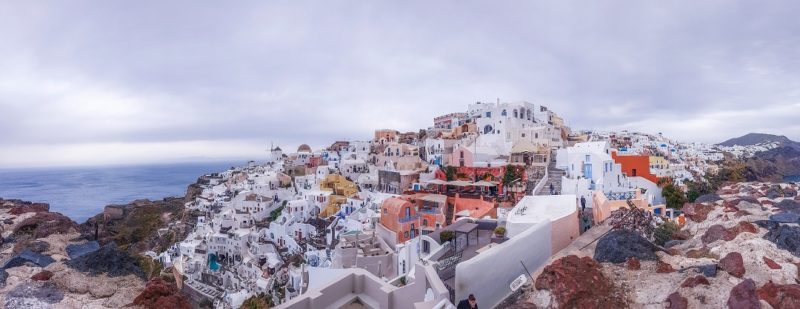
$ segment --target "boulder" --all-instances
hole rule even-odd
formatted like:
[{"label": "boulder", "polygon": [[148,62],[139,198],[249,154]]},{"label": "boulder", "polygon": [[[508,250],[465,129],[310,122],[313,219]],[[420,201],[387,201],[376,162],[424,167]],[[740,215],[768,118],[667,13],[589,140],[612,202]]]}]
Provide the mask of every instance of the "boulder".
[{"label": "boulder", "polygon": [[535,286],[536,290],[547,290],[554,296],[559,308],[622,308],[627,307],[624,296],[616,290],[612,282],[602,274],[602,266],[596,261],[588,257],[579,258],[573,254],[559,259],[544,268],[542,272],[536,279]]},{"label": "boulder", "polygon": [[4,286],[9,275],[7,271],[4,269],[0,269],[0,287]]},{"label": "boulder", "polygon": [[14,206],[9,210],[9,214],[14,215],[20,215],[24,213],[35,212],[49,212],[49,204],[43,203],[25,203],[23,204]]},{"label": "boulder", "polygon": [[788,251],[794,255],[800,257],[800,227],[796,226],[781,225],[776,230],[771,230],[763,236],[764,238],[776,244],[778,248]]},{"label": "boulder", "polygon": [[675,293],[670,294],[667,299],[666,301],[667,303],[666,308],[669,309],[684,309],[688,308],[688,301],[685,297],[681,296],[678,292],[673,292]]},{"label": "boulder", "polygon": [[82,244],[71,244],[66,246],[66,251],[70,259],[75,259],[79,257],[92,252],[96,251],[101,247],[97,241],[90,241]]},{"label": "boulder", "polygon": [[113,277],[134,274],[142,278],[146,278],[136,259],[126,252],[119,250],[114,243],[110,243],[93,252],[85,254],[77,258],[65,262],[66,265],[81,272],[88,273],[95,275],[101,273],[105,273]]},{"label": "boulder", "polygon": [[746,279],[732,288],[728,299],[727,304],[730,309],[746,309],[759,308],[761,307],[756,290],[756,283],[751,279]]},{"label": "boulder", "polygon": [[77,225],[69,218],[59,213],[43,212],[38,212],[32,217],[26,219],[19,223],[14,230],[15,235],[31,234],[34,239],[43,238],[53,234],[66,234],[73,230],[77,230]]},{"label": "boulder", "polygon": [[771,269],[783,269],[781,268],[783,267],[773,260],[765,256],[762,257],[762,258],[766,265]]},{"label": "boulder", "polygon": [[665,242],[664,247],[668,249],[678,245],[684,244],[683,243],[686,241],[684,240],[670,240]]},{"label": "boulder", "polygon": [[797,223],[800,219],[800,214],[794,213],[777,213],[779,214],[774,214],[769,217],[769,220],[772,221],[782,223]]},{"label": "boulder", "polygon": [[682,208],[682,213],[687,217],[692,220],[696,222],[702,222],[706,220],[708,213],[712,211],[715,207],[712,205],[697,203],[686,203]]},{"label": "boulder", "polygon": [[169,283],[159,278],[155,278],[148,282],[144,290],[133,300],[133,304],[147,308],[159,308],[190,309],[191,306],[187,299],[182,295],[175,285]]},{"label": "boulder", "polygon": [[784,196],[787,197],[796,197],[798,194],[797,190],[793,188],[789,187],[783,189],[784,191]]},{"label": "boulder", "polygon": [[710,193],[708,194],[702,195],[696,198],[694,202],[697,203],[712,203],[722,199],[720,196],[714,193]]},{"label": "boulder", "polygon": [[768,220],[758,220],[753,222],[754,223],[760,227],[764,228],[768,230],[772,230],[777,229],[780,225],[780,223],[774,221]]},{"label": "boulder", "polygon": [[660,261],[661,260],[657,261],[656,270],[657,273],[671,273],[676,271],[674,269],[670,264]]},{"label": "boulder", "polygon": [[63,293],[52,283],[48,282],[31,282],[18,285],[8,292],[5,298],[5,308],[45,308],[49,307],[53,304],[59,303],[64,297]]},{"label": "boulder", "polygon": [[702,242],[707,244],[719,240],[731,241],[731,240],[735,239],[738,234],[745,232],[753,233],[757,233],[758,231],[757,227],[748,222],[742,221],[735,226],[730,228],[726,228],[719,224],[714,225],[710,227],[704,234],[701,238]]},{"label": "boulder", "polygon": [[641,267],[640,261],[636,258],[634,257],[630,257],[626,262],[626,268],[630,270],[639,270]]},{"label": "boulder", "polygon": [[31,277],[32,280],[37,281],[47,281],[51,279],[53,275],[54,274],[50,271],[46,270],[43,270],[35,274]]},{"label": "boulder", "polygon": [[707,265],[703,265],[697,266],[697,270],[701,273],[706,277],[716,277],[717,269],[718,266],[715,264],[711,264]]},{"label": "boulder", "polygon": [[687,251],[686,256],[688,258],[692,258],[696,259],[703,258],[717,258],[716,256],[711,253],[709,248],[705,246],[699,249],[694,249]]},{"label": "boulder", "polygon": [[767,189],[765,193],[765,196],[771,199],[775,199],[780,197],[784,197],[784,191],[781,187],[780,185],[774,184]]},{"label": "boulder", "polygon": [[3,265],[3,269],[11,268],[21,266],[30,263],[40,267],[44,267],[54,262],[55,261],[51,257],[36,253],[28,249],[27,249],[13,256]]},{"label": "boulder", "polygon": [[693,288],[698,285],[708,285],[710,284],[706,277],[702,275],[697,275],[697,276],[686,278],[682,284],[681,283],[681,287],[689,288]]},{"label": "boulder", "polygon": [[800,202],[793,200],[789,199],[785,199],[775,204],[775,207],[779,209],[784,212],[796,213],[800,213]]},{"label": "boulder", "polygon": [[741,254],[737,252],[732,252],[727,254],[724,258],[720,259],[719,263],[719,267],[731,275],[738,278],[742,278],[746,271],[743,264],[743,259]]},{"label": "boulder", "polygon": [[29,236],[25,236],[17,239],[12,251],[15,253],[18,253],[26,250],[27,249],[33,252],[38,253],[44,253],[50,249],[50,244],[46,242],[38,240],[31,241]]},{"label": "boulder", "polygon": [[635,232],[623,230],[614,230],[604,236],[599,240],[594,253],[594,259],[600,262],[623,263],[633,256],[639,260],[656,260],[655,246],[642,236]]},{"label": "boulder", "polygon": [[796,284],[782,285],[777,285],[770,281],[757,290],[757,294],[760,299],[764,300],[774,308],[800,308],[800,285]]}]

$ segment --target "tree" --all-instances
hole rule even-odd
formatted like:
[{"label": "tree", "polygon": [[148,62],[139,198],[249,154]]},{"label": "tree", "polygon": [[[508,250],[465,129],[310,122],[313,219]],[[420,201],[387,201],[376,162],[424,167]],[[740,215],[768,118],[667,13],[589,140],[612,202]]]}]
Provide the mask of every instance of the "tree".
[{"label": "tree", "polygon": [[505,172],[503,178],[503,184],[507,186],[508,185],[512,182],[517,179],[521,179],[522,177],[522,173],[518,167],[510,164],[506,166]]},{"label": "tree", "polygon": [[687,198],[683,191],[672,183],[667,183],[662,189],[662,194],[666,200],[667,204],[667,207],[675,209],[679,209],[687,202]]}]

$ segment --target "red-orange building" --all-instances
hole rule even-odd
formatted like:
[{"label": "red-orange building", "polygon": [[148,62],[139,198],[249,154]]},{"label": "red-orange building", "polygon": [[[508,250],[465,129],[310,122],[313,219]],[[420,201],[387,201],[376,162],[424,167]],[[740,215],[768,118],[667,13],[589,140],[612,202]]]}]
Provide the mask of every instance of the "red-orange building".
[{"label": "red-orange building", "polygon": [[399,198],[390,198],[383,201],[381,208],[381,213],[380,224],[392,232],[396,233],[396,240],[398,244],[409,240],[415,237],[419,234],[419,223],[420,217],[417,213],[415,205],[407,200]]},{"label": "red-orange building", "polygon": [[621,170],[629,177],[642,177],[651,181],[654,183],[658,183],[658,178],[650,172],[650,163],[648,155],[619,155],[615,152],[611,152],[612,157],[616,163],[621,165]]}]

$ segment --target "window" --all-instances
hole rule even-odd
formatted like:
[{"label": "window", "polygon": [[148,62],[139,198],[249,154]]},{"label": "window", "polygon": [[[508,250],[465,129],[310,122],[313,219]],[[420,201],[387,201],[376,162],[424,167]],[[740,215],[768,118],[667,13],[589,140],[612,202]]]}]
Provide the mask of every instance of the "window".
[{"label": "window", "polygon": [[410,218],[411,216],[410,207],[406,207],[405,210],[406,218]]},{"label": "window", "polygon": [[590,155],[585,155],[585,162],[589,162],[590,160]]},{"label": "window", "polygon": [[423,226],[427,227],[428,226],[428,222],[427,219],[423,219],[422,223],[422,227]]},{"label": "window", "polygon": [[429,253],[430,251],[430,243],[427,241],[422,241],[422,247],[423,253]]},{"label": "window", "polygon": [[388,214],[388,209],[386,208],[383,209],[383,214]]},{"label": "window", "polygon": [[409,238],[409,232],[407,231],[405,231],[403,235],[404,235],[404,238]]},{"label": "window", "polygon": [[486,112],[485,114],[487,118],[491,118],[491,112]]},{"label": "window", "polygon": [[519,114],[517,110],[515,108],[513,114],[514,114],[514,118],[518,118],[519,116]]},{"label": "window", "polygon": [[504,108],[501,113],[501,116],[507,116],[507,112]]},{"label": "window", "polygon": [[635,177],[637,176],[637,169],[632,169],[632,176]]}]

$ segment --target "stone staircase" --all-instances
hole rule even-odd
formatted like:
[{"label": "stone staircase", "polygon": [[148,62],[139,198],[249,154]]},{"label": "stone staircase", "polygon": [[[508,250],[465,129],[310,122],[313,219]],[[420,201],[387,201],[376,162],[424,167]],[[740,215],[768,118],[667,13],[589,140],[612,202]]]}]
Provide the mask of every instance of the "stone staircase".
[{"label": "stone staircase", "polygon": [[554,150],[551,154],[547,169],[548,171],[548,178],[545,184],[535,195],[550,195],[550,185],[552,184],[557,195],[561,192],[561,178],[567,173],[563,170],[557,169],[555,165],[555,154]]}]

